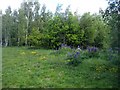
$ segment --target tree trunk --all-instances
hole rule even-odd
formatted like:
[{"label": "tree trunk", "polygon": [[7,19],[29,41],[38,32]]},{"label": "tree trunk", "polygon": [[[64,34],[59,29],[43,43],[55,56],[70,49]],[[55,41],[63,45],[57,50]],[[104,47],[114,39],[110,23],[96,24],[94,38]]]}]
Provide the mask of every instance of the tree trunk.
[{"label": "tree trunk", "polygon": [[11,46],[12,46],[11,37],[11,35],[9,33],[8,40],[8,45]]},{"label": "tree trunk", "polygon": [[5,28],[5,47],[9,46],[8,45],[8,38],[6,30],[7,31]]},{"label": "tree trunk", "polygon": [[20,38],[18,36],[18,47],[20,43]]},{"label": "tree trunk", "polygon": [[28,41],[27,38],[28,40],[28,35],[29,23],[29,11],[28,11],[27,24],[26,32],[25,39],[26,37],[25,42],[26,47],[28,45]]},{"label": "tree trunk", "polygon": [[5,47],[9,46],[8,45],[8,37],[6,37],[5,40]]}]

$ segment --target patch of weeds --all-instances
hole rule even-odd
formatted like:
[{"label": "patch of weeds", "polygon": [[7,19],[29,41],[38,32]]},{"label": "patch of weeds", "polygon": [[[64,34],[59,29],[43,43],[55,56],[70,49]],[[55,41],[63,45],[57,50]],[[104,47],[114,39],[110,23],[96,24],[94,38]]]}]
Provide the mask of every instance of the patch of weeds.
[{"label": "patch of weeds", "polygon": [[67,54],[67,52],[71,52],[73,50],[68,46],[64,46],[66,47],[62,47],[57,50],[55,50],[51,53],[49,54],[59,55],[63,54]]},{"label": "patch of weeds", "polygon": [[98,58],[99,54],[98,48],[96,47],[87,47],[87,50],[86,55],[90,58],[94,58],[94,57]]},{"label": "patch of weeds", "polygon": [[99,58],[104,59],[109,61],[113,64],[116,65],[120,65],[120,58],[118,54],[118,51],[111,48],[103,50],[102,49],[99,53]]},{"label": "patch of weeds", "polygon": [[51,53],[49,54],[52,54],[57,55],[57,56],[62,54],[63,55],[69,53],[67,52],[72,52],[74,50],[70,48],[72,47],[65,45],[67,44],[62,44],[60,48],[57,50],[55,50]]},{"label": "patch of weeds", "polygon": [[71,53],[69,52],[68,52],[66,60],[68,65],[77,66],[81,63],[80,51],[75,51]]}]

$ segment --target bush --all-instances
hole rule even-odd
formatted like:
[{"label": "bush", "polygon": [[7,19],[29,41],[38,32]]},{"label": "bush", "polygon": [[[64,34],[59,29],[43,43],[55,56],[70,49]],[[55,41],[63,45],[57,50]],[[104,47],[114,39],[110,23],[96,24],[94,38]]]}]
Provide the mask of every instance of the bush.
[{"label": "bush", "polygon": [[77,66],[78,64],[82,62],[82,60],[92,58],[98,58],[99,56],[99,52],[97,47],[89,47],[85,50],[81,50],[77,49],[78,50],[74,50],[70,53],[69,51],[67,55],[68,64],[70,65]]},{"label": "bush", "polygon": [[120,66],[120,59],[119,61],[118,51],[111,48],[109,49],[107,49],[106,52],[106,59],[111,61],[112,63],[117,65],[118,63]]},{"label": "bush", "polygon": [[68,61],[67,64],[70,65],[75,66],[79,65],[80,62],[81,64],[80,51],[76,50],[76,51],[71,52],[73,53],[68,52],[66,60]]},{"label": "bush", "polygon": [[67,54],[67,53],[72,51],[71,47],[70,47],[66,45],[64,45],[62,44],[60,48],[57,50],[56,50],[50,54],[58,55],[63,54]]},{"label": "bush", "polygon": [[87,50],[86,55],[90,58],[94,58],[94,57],[98,58],[99,56],[99,52],[97,47],[87,47]]},{"label": "bush", "polygon": [[82,54],[80,56],[82,60],[84,59],[88,59],[89,58],[88,51],[87,50],[83,50],[79,53]]},{"label": "bush", "polygon": [[108,49],[106,49],[99,51],[99,58],[110,61],[111,63],[116,65],[120,65],[120,59],[118,58],[120,58],[118,54],[118,51],[114,49],[110,48]]},{"label": "bush", "polygon": [[81,61],[80,56],[80,50],[76,49],[78,50],[72,49],[70,48],[72,47],[65,45],[67,44],[62,44],[60,48],[57,50],[56,50],[50,54],[58,55],[62,55],[60,54],[64,55],[68,55],[67,56],[66,60],[68,65],[71,65],[76,66],[80,63],[81,63],[80,59]]},{"label": "bush", "polygon": [[28,42],[30,46],[39,47],[40,47],[42,43],[42,38],[45,36],[41,33],[40,33],[38,29],[33,28],[29,36],[28,37]]},{"label": "bush", "polygon": [[113,60],[117,59],[118,53],[117,55],[117,51],[112,49],[113,48],[111,48],[102,50],[98,53],[101,53],[99,54],[100,58],[108,60]]}]

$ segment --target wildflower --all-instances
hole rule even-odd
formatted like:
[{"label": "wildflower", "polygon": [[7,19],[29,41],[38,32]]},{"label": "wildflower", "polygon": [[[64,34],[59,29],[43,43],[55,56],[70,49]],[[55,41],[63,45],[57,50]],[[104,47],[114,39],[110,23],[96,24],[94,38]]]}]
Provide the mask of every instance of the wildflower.
[{"label": "wildflower", "polygon": [[40,58],[41,60],[45,60],[46,59],[45,55],[44,57]]},{"label": "wildflower", "polygon": [[61,47],[64,47],[66,45],[62,44],[61,43]]},{"label": "wildflower", "polygon": [[68,46],[65,44],[61,44],[61,48],[64,48]]},{"label": "wildflower", "polygon": [[74,58],[77,58],[80,53],[80,52],[77,51],[74,56]]},{"label": "wildflower", "polygon": [[36,54],[38,53],[36,52],[30,52],[35,55]]},{"label": "wildflower", "polygon": [[81,53],[77,51],[76,54],[79,55]]},{"label": "wildflower", "polygon": [[66,60],[69,62],[70,62],[70,60]]},{"label": "wildflower", "polygon": [[88,52],[97,52],[98,50],[98,48],[96,47],[87,47]]},{"label": "wildflower", "polygon": [[23,55],[25,55],[25,52],[20,53]]},{"label": "wildflower", "polygon": [[94,47],[94,52],[97,52],[98,50],[98,48]]},{"label": "wildflower", "polygon": [[47,58],[45,57],[44,55],[43,59]]},{"label": "wildflower", "polygon": [[91,48],[88,46],[87,48],[88,52],[91,52]]},{"label": "wildflower", "polygon": [[28,72],[31,72],[30,68],[29,70],[28,68]]}]

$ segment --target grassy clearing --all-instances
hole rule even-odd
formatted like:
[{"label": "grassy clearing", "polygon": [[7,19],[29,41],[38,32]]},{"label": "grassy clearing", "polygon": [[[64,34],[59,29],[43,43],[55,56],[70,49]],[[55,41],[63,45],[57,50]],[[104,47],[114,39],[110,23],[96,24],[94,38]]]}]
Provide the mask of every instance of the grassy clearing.
[{"label": "grassy clearing", "polygon": [[9,87],[12,88],[30,88],[32,87],[37,88],[44,87],[48,88],[48,87],[52,88],[56,87],[61,88],[86,88],[109,88],[118,87],[118,81],[117,83],[118,76],[117,71],[118,73],[118,67],[110,63],[110,61],[95,58],[89,59],[84,60],[80,65],[76,67],[71,67],[73,66],[66,65],[66,61],[65,59],[66,55],[65,54],[57,55],[51,54],[52,50],[37,49],[37,50],[32,49],[28,49],[24,47],[19,48],[17,47],[6,47],[8,48],[3,48],[3,57],[2,63],[3,61],[3,68],[2,66],[3,72],[3,77],[2,75],[3,80],[2,84],[4,89]]}]

